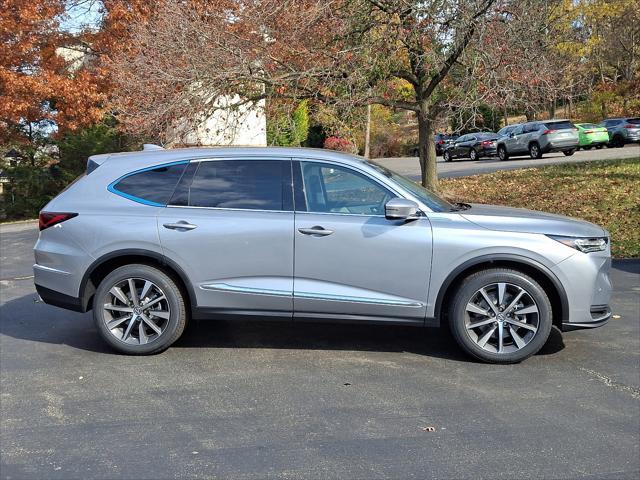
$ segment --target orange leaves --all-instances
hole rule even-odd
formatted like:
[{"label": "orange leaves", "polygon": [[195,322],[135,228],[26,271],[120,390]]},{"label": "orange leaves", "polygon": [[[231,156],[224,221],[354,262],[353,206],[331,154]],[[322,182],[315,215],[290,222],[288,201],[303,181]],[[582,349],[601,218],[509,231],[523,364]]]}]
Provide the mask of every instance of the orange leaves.
[{"label": "orange leaves", "polygon": [[[91,76],[81,71],[75,72],[69,66],[69,62],[60,55],[60,48],[69,45],[70,39],[59,31],[59,18],[64,12],[64,0],[40,0],[36,2],[27,2],[23,0],[4,0],[3,9],[0,13],[0,90],[2,97],[0,101],[0,124],[8,127],[26,121],[54,120],[60,130],[74,129],[83,124],[97,120],[102,113],[96,107],[102,98]],[[0,133],[6,139],[9,130]]]}]

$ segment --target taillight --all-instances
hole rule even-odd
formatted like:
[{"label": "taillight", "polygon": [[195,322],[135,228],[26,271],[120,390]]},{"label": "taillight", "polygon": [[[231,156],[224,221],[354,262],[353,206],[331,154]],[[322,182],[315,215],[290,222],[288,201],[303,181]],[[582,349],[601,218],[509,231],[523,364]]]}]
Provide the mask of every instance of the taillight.
[{"label": "taillight", "polygon": [[544,135],[555,133],[557,130],[552,129],[548,129],[544,131],[543,134]]},{"label": "taillight", "polygon": [[584,133],[587,134],[591,134],[595,132],[592,130],[585,130]]},{"label": "taillight", "polygon": [[624,128],[628,128],[626,129],[633,128],[639,128],[640,126],[640,125],[628,124],[626,124],[622,127]]},{"label": "taillight", "polygon": [[438,144],[442,145],[444,142],[441,138],[438,142]]},{"label": "taillight", "polygon": [[39,215],[39,230],[41,231],[46,229],[50,227],[63,222],[77,216],[79,213],[61,212],[47,212],[41,211]]},{"label": "taillight", "polygon": [[494,141],[486,140],[484,141],[482,141],[481,144],[483,146],[491,145],[493,142]]}]

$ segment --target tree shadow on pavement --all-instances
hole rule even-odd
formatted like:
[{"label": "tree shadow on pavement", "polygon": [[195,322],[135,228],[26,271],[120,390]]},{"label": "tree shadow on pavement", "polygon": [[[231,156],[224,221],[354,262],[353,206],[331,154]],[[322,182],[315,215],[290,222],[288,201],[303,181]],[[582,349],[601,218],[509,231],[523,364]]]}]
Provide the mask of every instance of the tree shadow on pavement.
[{"label": "tree shadow on pavement", "polygon": [[[244,348],[365,351],[396,352],[408,352],[425,356],[469,362],[475,362],[460,350],[447,329],[412,327],[408,326],[340,324],[326,324],[299,322],[206,320],[190,322],[184,334],[174,345],[178,348]],[[17,339],[63,345],[98,353],[114,353],[100,338],[90,313],[83,314],[64,310],[34,301],[36,295],[30,294],[9,301],[0,307],[0,333]],[[550,338],[538,355],[552,355],[565,348],[560,332],[553,328]]]}]

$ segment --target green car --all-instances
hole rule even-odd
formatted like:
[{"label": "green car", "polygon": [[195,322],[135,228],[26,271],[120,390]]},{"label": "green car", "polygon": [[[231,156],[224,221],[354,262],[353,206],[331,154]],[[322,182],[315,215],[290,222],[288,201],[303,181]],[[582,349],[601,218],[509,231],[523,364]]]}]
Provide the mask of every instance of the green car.
[{"label": "green car", "polygon": [[579,147],[589,151],[592,147],[601,148],[609,142],[609,136],[606,128],[590,123],[575,123],[576,127],[578,128],[579,138]]}]

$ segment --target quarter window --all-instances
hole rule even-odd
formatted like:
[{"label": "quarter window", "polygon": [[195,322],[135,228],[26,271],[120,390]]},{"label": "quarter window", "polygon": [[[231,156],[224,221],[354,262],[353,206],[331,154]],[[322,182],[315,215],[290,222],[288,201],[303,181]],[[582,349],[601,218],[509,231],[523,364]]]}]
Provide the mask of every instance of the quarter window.
[{"label": "quarter window", "polygon": [[182,206],[246,209],[255,210],[291,210],[291,167],[289,161],[273,160],[217,160],[200,162],[192,175],[185,174],[170,203],[171,205]]},{"label": "quarter window", "polygon": [[171,197],[178,182],[188,162],[180,162],[180,163],[161,166],[148,169],[130,174],[111,185],[108,190],[137,202],[155,206],[165,206]]},{"label": "quarter window", "polygon": [[396,196],[378,183],[363,175],[350,169],[333,165],[309,162],[301,162],[304,190],[307,208],[308,212],[377,215],[384,215],[384,207],[387,201]]}]

